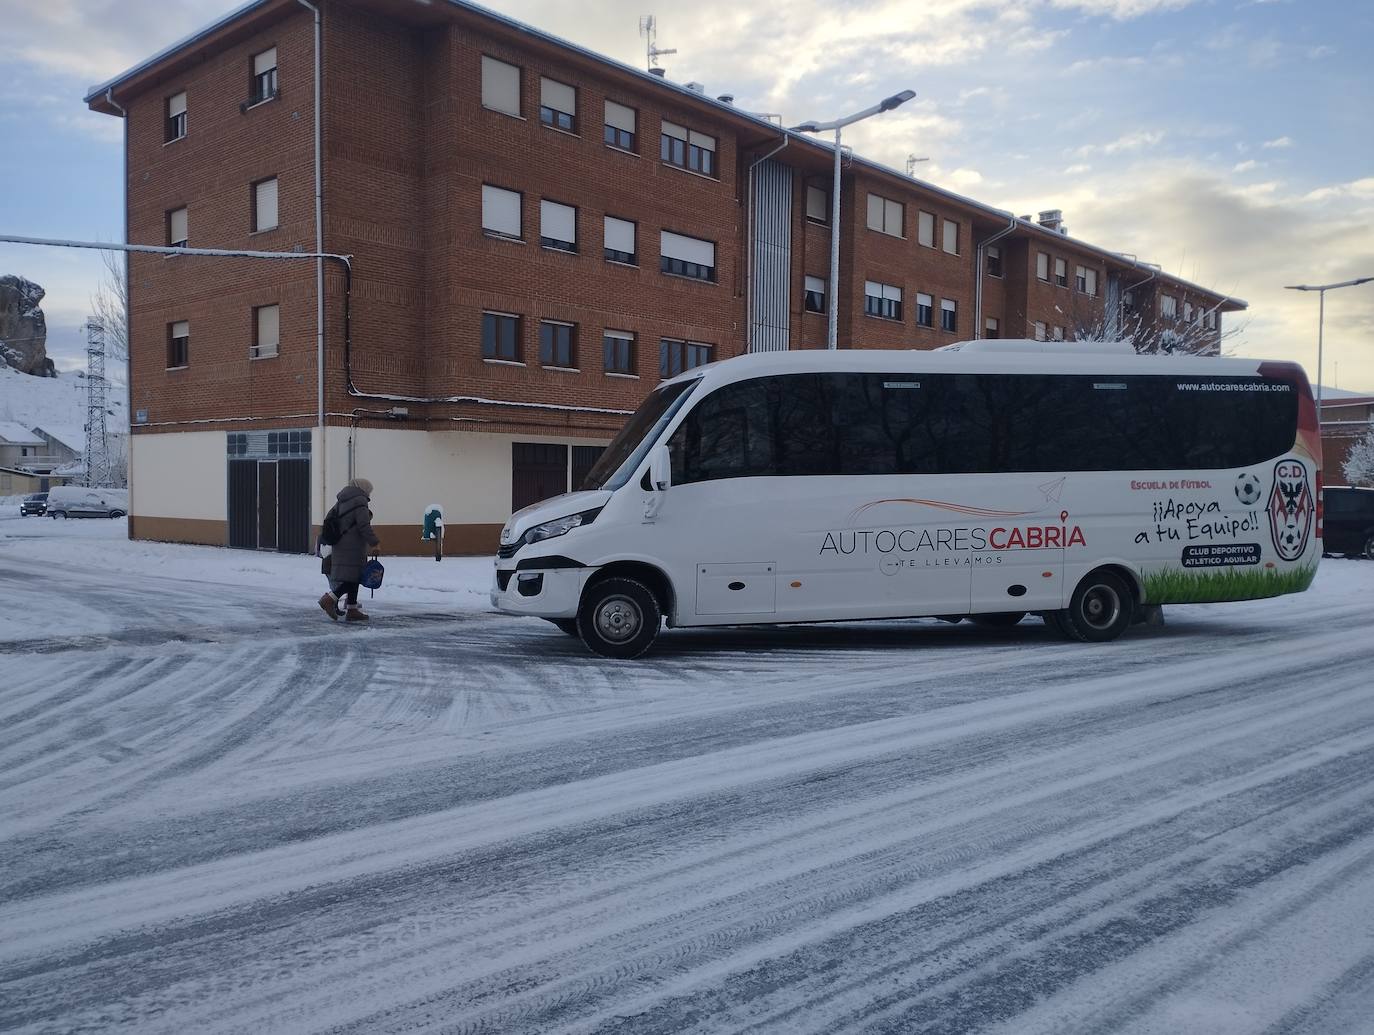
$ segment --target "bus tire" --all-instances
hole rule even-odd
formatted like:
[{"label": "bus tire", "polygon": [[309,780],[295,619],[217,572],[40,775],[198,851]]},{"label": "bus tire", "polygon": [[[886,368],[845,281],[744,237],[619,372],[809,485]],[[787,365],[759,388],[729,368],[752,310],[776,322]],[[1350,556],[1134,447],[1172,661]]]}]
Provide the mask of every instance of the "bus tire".
[{"label": "bus tire", "polygon": [[1026,612],[1002,612],[998,613],[983,613],[970,615],[970,620],[976,625],[988,628],[1010,628],[1018,625],[1025,616]]},{"label": "bus tire", "polygon": [[546,619],[554,626],[567,635],[574,637],[580,637],[577,620],[573,619]]},{"label": "bus tire", "polygon": [[610,577],[594,583],[584,591],[577,618],[577,627],[582,640],[591,651],[606,657],[620,659],[634,659],[645,653],[657,637],[662,621],[662,610],[652,591],[643,582],[627,577]]},{"label": "bus tire", "polygon": [[1130,589],[1120,577],[1106,570],[1099,570],[1090,573],[1081,580],[1074,591],[1067,609],[1051,613],[1054,623],[1061,633],[1068,638],[1084,642],[1105,642],[1118,638],[1132,622],[1134,610],[1134,598]]}]

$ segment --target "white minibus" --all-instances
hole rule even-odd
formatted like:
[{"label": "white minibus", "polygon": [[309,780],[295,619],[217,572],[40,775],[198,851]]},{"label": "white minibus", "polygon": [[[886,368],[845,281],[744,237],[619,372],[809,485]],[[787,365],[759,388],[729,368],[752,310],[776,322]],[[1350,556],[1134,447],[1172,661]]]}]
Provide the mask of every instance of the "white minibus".
[{"label": "white minibus", "polygon": [[1305,374],[1297,364],[1230,358],[1138,356],[1126,345],[1002,340],[964,343],[935,351],[849,350],[752,354],[692,369],[655,388],[607,448],[579,490],[515,513],[502,530],[491,600],[501,612],[546,618],[602,655],[630,659],[649,649],[663,624],[684,627],[940,616],[1008,626],[1035,612],[1071,639],[1114,640],[1150,605],[1248,599],[1301,591],[1311,584],[1321,552],[1320,449],[1315,409]]}]

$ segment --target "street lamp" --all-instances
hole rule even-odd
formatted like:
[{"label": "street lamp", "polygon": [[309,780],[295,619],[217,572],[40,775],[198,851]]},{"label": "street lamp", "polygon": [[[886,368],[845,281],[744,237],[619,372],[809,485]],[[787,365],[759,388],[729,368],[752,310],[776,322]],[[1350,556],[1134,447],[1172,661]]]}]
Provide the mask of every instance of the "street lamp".
[{"label": "street lamp", "polygon": [[1374,281],[1374,277],[1363,277],[1342,282],[1322,285],[1295,285],[1285,286],[1285,289],[1309,292],[1314,291],[1319,292],[1319,328],[1316,408],[1319,432],[1322,418],[1322,363],[1324,312],[1324,296],[1326,291],[1347,287],[1355,286]]},{"label": "street lamp", "polygon": [[834,158],[831,209],[831,241],[828,319],[828,350],[837,349],[838,307],[840,190],[841,186],[841,128],[873,116],[892,110],[916,96],[913,90],[905,90],[883,100],[878,104],[841,119],[825,122],[809,121],[793,127],[792,132],[818,133],[834,129]]}]

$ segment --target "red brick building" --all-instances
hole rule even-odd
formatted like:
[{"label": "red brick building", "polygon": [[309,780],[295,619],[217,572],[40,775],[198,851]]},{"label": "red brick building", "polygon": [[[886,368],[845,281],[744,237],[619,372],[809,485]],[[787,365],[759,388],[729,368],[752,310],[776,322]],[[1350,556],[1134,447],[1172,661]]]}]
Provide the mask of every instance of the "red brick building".
[{"label": "red brick building", "polygon": [[[132,243],[305,254],[300,260],[134,255],[130,265],[133,536],[302,550],[334,491],[354,471],[375,481],[377,525],[389,551],[416,549],[421,511],[431,501],[446,506],[450,549],[486,551],[511,509],[571,486],[660,375],[751,350],[825,347],[832,153],[822,144],[686,86],[618,63],[463,2],[321,0],[319,19],[298,0],[258,0],[89,93],[90,108],[126,119],[127,238]],[[1020,218],[855,157],[842,175],[839,347],[930,348],[975,337],[1114,337],[1125,331],[1215,348],[1223,314],[1245,303],[1168,276],[1156,267],[1066,236],[1055,212]],[[351,256],[351,266],[323,261],[322,324],[313,251]],[[316,162],[322,184],[317,249]]]},{"label": "red brick building", "polygon": [[1323,471],[1325,485],[1344,486],[1349,484],[1343,469],[1352,447],[1374,428],[1374,395],[1336,389],[1326,388],[1323,393],[1321,426],[1323,450]]}]

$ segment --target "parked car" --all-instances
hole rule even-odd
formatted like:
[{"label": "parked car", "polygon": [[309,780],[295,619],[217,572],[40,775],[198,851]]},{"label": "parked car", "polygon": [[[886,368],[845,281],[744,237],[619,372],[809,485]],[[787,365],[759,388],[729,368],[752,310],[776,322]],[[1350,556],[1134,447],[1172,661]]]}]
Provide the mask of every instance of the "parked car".
[{"label": "parked car", "polygon": [[46,514],[54,518],[98,517],[117,518],[126,516],[128,512],[128,489],[92,488],[81,486],[59,486],[49,491]]},{"label": "parked car", "polygon": [[46,502],[49,495],[46,491],[25,496],[21,502],[20,511],[22,517],[31,515],[43,516],[46,511]]},{"label": "parked car", "polygon": [[1324,535],[1323,546],[1325,551],[1374,560],[1374,488],[1329,487],[1324,490]]}]

